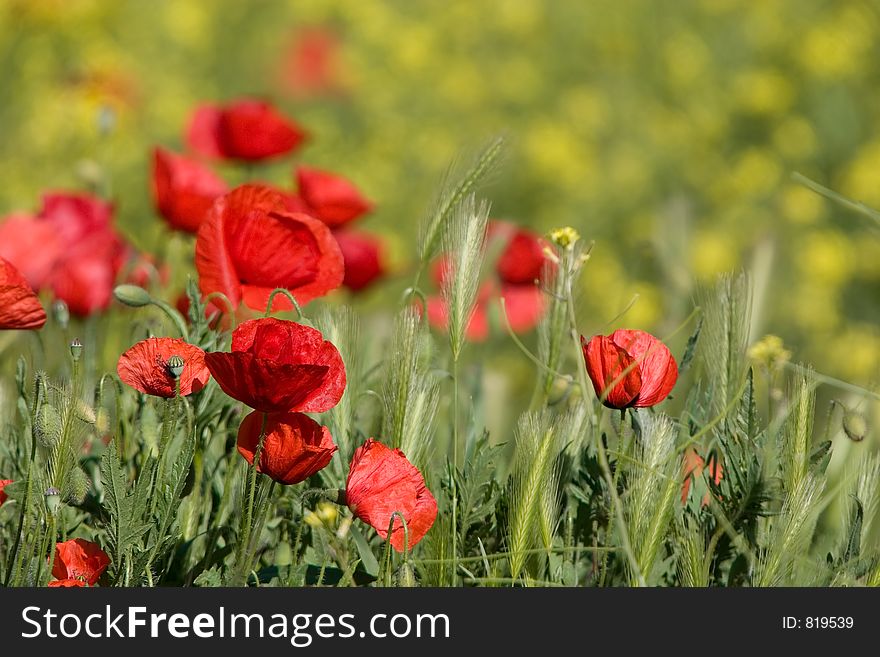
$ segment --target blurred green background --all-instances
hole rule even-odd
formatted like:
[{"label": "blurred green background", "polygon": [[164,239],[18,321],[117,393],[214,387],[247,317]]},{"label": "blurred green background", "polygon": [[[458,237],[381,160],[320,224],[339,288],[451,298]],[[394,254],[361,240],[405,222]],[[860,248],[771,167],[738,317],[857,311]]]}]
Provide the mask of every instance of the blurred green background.
[{"label": "blurred green background", "polygon": [[[599,330],[638,294],[623,323],[665,334],[690,312],[695,286],[721,272],[746,267],[755,273],[757,307],[753,338],[769,332],[782,336],[796,359],[814,363],[823,373],[868,385],[874,384],[880,355],[880,236],[870,220],[832,204],[790,180],[796,170],[852,197],[880,208],[879,8],[872,2],[854,0],[540,1],[467,2],[302,0],[287,2],[223,0],[3,0],[0,4],[0,214],[36,207],[41,190],[99,183],[117,203],[120,227],[138,248],[153,249],[168,236],[148,202],[148,152],[155,143],[181,149],[183,126],[194,104],[252,94],[269,97],[306,127],[313,139],[294,158],[270,166],[258,177],[290,186],[293,161],[326,167],[351,177],[378,206],[362,227],[386,236],[402,282],[415,259],[417,227],[448,163],[463,147],[475,147],[500,131],[510,138],[506,163],[487,192],[495,215],[543,230],[569,224],[597,242],[580,291],[585,333]],[[286,80],[288,55],[301,29],[318,26],[334,34],[340,48],[332,92],[299,94]],[[403,282],[369,291],[364,303],[391,307]],[[241,171],[224,170],[231,183],[241,179]]]}]

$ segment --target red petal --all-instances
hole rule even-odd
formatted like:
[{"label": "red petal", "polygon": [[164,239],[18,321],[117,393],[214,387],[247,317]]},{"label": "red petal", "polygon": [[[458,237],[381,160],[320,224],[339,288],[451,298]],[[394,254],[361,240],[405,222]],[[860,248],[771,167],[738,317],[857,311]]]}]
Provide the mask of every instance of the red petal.
[{"label": "red petal", "polygon": [[323,339],[323,335],[315,329],[294,322],[272,318],[263,318],[244,322],[233,332],[232,352],[247,352],[262,360],[290,366],[311,364],[326,367],[325,379],[302,399],[296,408],[290,407],[283,409],[307,412],[323,412],[335,406],[341,398],[346,384],[345,367],[340,354],[333,344]]},{"label": "red petal", "polygon": [[86,587],[87,586],[85,582],[81,580],[77,579],[65,579],[61,580],[56,580],[48,582],[48,587],[57,588]]},{"label": "red petal", "polygon": [[218,127],[221,149],[225,156],[239,159],[255,161],[282,155],[294,150],[304,139],[306,135],[299,126],[282,115],[268,103],[254,100],[242,100],[229,105],[222,110]]},{"label": "red petal", "polygon": [[241,286],[226,244],[226,232],[224,226],[225,211],[232,193],[216,200],[201,224],[198,231],[195,250],[195,262],[199,277],[199,287],[205,295],[215,292],[223,293],[232,302],[233,308],[237,308],[241,300]]},{"label": "red petal", "polygon": [[22,275],[11,263],[0,257],[0,329],[37,329],[43,326],[47,319],[46,314],[39,300]]},{"label": "red petal", "polygon": [[[393,450],[370,438],[366,443],[355,451],[346,484],[346,500],[354,515],[373,527],[383,539],[387,537],[389,524],[395,511],[401,512],[407,523],[410,548],[417,544],[432,526],[437,514],[437,503],[427,487],[419,470],[409,462],[400,450]],[[404,536],[403,525],[395,515],[391,539],[392,546],[399,551],[404,551]]]},{"label": "red petal", "polygon": [[[290,485],[304,481],[328,465],[337,447],[333,444],[329,430],[302,413],[273,413],[266,416],[265,431],[266,435],[257,470],[281,484]],[[246,416],[240,425],[237,444],[239,453],[252,465],[259,440],[265,414],[255,411]]]},{"label": "red petal", "polygon": [[219,138],[219,127],[222,110],[219,106],[205,104],[197,107],[191,116],[186,135],[187,146],[195,152],[206,157],[215,158],[225,157]]},{"label": "red petal", "polygon": [[332,227],[338,227],[363,215],[372,209],[372,204],[362,196],[356,187],[344,177],[321,170],[299,166],[296,172],[299,194],[317,217]]},{"label": "red petal", "polygon": [[51,225],[63,245],[69,247],[98,233],[110,230],[112,225],[113,205],[88,193],[52,192],[43,195],[43,206],[38,219]]},{"label": "red petal", "polygon": [[288,365],[255,358],[252,354],[241,352],[224,353],[216,352],[205,354],[205,362],[212,375],[226,394],[257,410],[265,412],[282,412],[303,410],[310,396],[315,394],[327,377],[328,367],[313,364]]},{"label": "red petal", "polygon": [[62,252],[62,245],[53,226],[34,217],[22,214],[15,214],[7,217],[0,225],[0,256],[12,263],[25,277],[34,290],[39,290],[48,284],[51,271]]},{"label": "red petal", "polygon": [[534,328],[540,321],[546,308],[544,296],[540,288],[533,284],[526,284],[522,285],[503,285],[501,294],[504,299],[507,317],[512,329],[518,333],[526,332]]},{"label": "red petal", "polygon": [[336,230],[333,234],[340,248],[344,261],[345,271],[343,285],[354,291],[359,291],[367,287],[384,274],[384,268],[382,261],[382,242],[374,237],[366,234],[350,230]]},{"label": "red petal", "polygon": [[537,280],[541,279],[546,257],[544,250],[544,244],[539,236],[529,231],[519,229],[514,234],[499,258],[496,267],[499,276],[503,282],[514,284],[532,284]]},{"label": "red petal", "polygon": [[74,579],[82,579],[89,585],[94,585],[106,569],[110,563],[110,559],[97,544],[83,539],[77,538],[61,543],[57,543],[52,573],[57,580]]},{"label": "red petal", "polygon": [[[583,336],[581,339],[587,370],[597,396],[601,399],[605,393],[603,403],[609,407],[619,409],[628,407],[638,398],[641,387],[641,376],[638,366],[633,366],[635,361],[626,351],[615,344],[609,336],[595,336],[587,343]],[[616,380],[620,381],[606,394],[606,389]],[[623,371],[629,371],[623,376]]]},{"label": "red petal", "polygon": [[224,181],[212,171],[198,162],[157,147],[154,152],[152,188],[154,202],[159,212],[169,223],[172,227],[189,232],[195,232],[216,198],[227,192],[227,187]]},{"label": "red petal", "polygon": [[666,345],[650,334],[639,330],[619,329],[610,336],[614,343],[626,351],[633,358],[639,361],[639,368],[641,376],[641,390],[635,407],[647,407],[655,405],[664,400],[672,390],[677,380],[678,372],[677,363]]},{"label": "red petal", "polygon": [[150,338],[134,345],[119,357],[117,371],[122,381],[143,393],[168,398],[175,396],[176,382],[169,372],[167,365],[170,358],[176,355],[184,359],[184,368],[180,378],[180,395],[186,396],[202,389],[211,377],[204,360],[204,351],[177,338]]},{"label": "red petal", "polygon": [[13,480],[0,480],[0,507],[5,502],[8,497],[4,491],[5,486],[13,482]]}]

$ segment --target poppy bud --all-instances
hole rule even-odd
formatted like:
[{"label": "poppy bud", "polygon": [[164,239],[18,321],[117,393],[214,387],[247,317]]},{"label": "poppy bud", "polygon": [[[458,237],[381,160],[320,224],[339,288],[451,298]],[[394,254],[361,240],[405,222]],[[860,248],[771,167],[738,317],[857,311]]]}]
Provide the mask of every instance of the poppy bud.
[{"label": "poppy bud", "polygon": [[86,423],[91,424],[96,424],[96,416],[95,411],[90,405],[79,399],[74,402],[74,411],[77,418]]},{"label": "poppy bud", "polygon": [[60,438],[62,430],[62,422],[59,414],[53,406],[45,404],[39,410],[35,417],[34,428],[35,433],[38,440],[43,447],[51,448],[57,443]]},{"label": "poppy bud", "polygon": [[418,586],[414,571],[409,562],[403,562],[395,572],[393,576],[394,586],[402,588],[413,588]]},{"label": "poppy bud", "polygon": [[859,442],[863,440],[867,434],[868,428],[865,417],[857,411],[847,410],[843,418],[843,429],[849,439],[855,442]]},{"label": "poppy bud", "polygon": [[178,355],[172,355],[167,362],[167,368],[171,376],[176,380],[182,375],[185,364],[184,359]]},{"label": "poppy bud", "polygon": [[61,329],[65,329],[68,327],[70,316],[69,310],[67,305],[63,300],[57,299],[52,305],[52,311],[54,319]]},{"label": "poppy bud", "polygon": [[83,348],[81,341],[76,337],[70,344],[70,350],[71,356],[74,362],[78,362],[82,354]]},{"label": "poppy bud", "polygon": [[80,468],[76,467],[70,473],[64,487],[65,491],[65,498],[75,504],[81,503],[85,498],[91,487],[91,481],[88,475]]},{"label": "poppy bud", "polygon": [[139,286],[128,284],[117,285],[114,291],[114,295],[119,302],[132,307],[141,307],[146,306],[152,303],[152,299],[148,292]]},{"label": "poppy bud", "polygon": [[638,330],[619,329],[609,336],[595,336],[588,341],[582,336],[581,340],[587,370],[597,395],[606,407],[618,409],[653,406],[664,400],[674,387],[678,374],[677,364],[670,351],[660,340],[648,333]]},{"label": "poppy bud", "polygon": [[50,515],[55,515],[60,505],[61,499],[61,492],[58,488],[50,487],[44,492],[44,497],[47,510]]},{"label": "poppy bud", "polygon": [[275,565],[280,566],[289,566],[292,562],[292,550],[288,542],[282,541],[275,547]]}]

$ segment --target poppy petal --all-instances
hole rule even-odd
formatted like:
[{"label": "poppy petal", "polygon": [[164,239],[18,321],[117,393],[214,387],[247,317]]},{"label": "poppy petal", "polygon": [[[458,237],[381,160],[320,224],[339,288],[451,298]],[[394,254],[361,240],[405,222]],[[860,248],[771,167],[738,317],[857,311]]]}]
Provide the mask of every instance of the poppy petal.
[{"label": "poppy petal", "polygon": [[307,167],[297,167],[296,174],[299,194],[313,212],[315,216],[331,227],[338,227],[363,215],[372,209],[372,203],[365,199],[354,185],[343,177],[329,172]]},{"label": "poppy petal", "polygon": [[227,191],[226,183],[211,170],[194,160],[176,154],[161,148],[155,148],[153,156],[152,190],[154,203],[158,211],[172,227],[189,232],[197,232],[199,226],[215,199]]},{"label": "poppy petal", "polygon": [[172,356],[178,356],[184,360],[184,366],[180,378],[180,395],[186,396],[199,391],[205,386],[210,376],[204,358],[204,352],[196,346],[186,343],[183,339],[154,337],[137,343],[120,356],[117,366],[118,375],[123,382],[145,394],[168,398],[175,397],[176,382],[169,372],[168,363]]},{"label": "poppy petal", "polygon": [[219,106],[205,104],[197,107],[191,116],[186,135],[186,142],[190,149],[204,157],[215,158],[225,157],[219,138],[219,128],[222,111]]},{"label": "poppy petal", "polygon": [[39,300],[21,273],[9,262],[0,257],[0,329],[38,329],[45,324],[47,316]]},{"label": "poppy petal", "polygon": [[337,447],[333,444],[329,430],[302,413],[271,413],[266,415],[264,424],[264,414],[256,411],[245,417],[239,428],[237,444],[239,453],[252,465],[262,428],[266,433],[257,470],[283,485],[292,485],[304,481],[328,465]]},{"label": "poppy petal", "polygon": [[638,330],[619,329],[610,336],[614,343],[626,351],[633,358],[639,361],[639,368],[641,376],[641,390],[635,406],[642,407],[650,407],[664,400],[672,390],[677,380],[678,372],[677,363],[666,345],[649,333]]},{"label": "poppy petal", "polygon": [[[620,409],[630,406],[638,398],[642,383],[640,371],[634,360],[625,350],[614,343],[609,336],[594,336],[588,343],[582,336],[581,341],[588,373],[596,394],[601,400],[605,394],[603,402],[608,407]],[[607,389],[614,381],[618,381],[611,390]]]}]

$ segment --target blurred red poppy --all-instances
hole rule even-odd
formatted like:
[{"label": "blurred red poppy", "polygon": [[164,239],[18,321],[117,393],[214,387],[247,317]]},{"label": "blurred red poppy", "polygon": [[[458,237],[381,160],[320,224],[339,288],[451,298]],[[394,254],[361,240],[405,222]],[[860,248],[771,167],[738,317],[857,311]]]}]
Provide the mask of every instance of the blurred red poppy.
[{"label": "blurred red poppy", "polygon": [[39,221],[32,215],[15,213],[0,220],[0,256],[11,262],[25,277],[33,290],[40,290],[46,286],[61,251],[61,242],[53,226],[45,222]]},{"label": "blurred red poppy", "polygon": [[83,539],[77,538],[56,545],[55,560],[53,565],[52,574],[57,580],[49,583],[49,587],[91,586],[95,584],[111,562],[109,558],[97,544]]},{"label": "blurred red poppy", "polygon": [[372,210],[373,204],[361,195],[353,183],[341,176],[325,171],[301,166],[297,168],[296,174],[299,196],[310,210],[309,214],[323,221],[329,226],[334,228],[354,220]]},{"label": "blurred red poppy", "polygon": [[676,361],[666,345],[650,334],[639,330],[619,329],[609,336],[595,336],[588,342],[582,335],[581,340],[587,370],[597,396],[610,408],[621,409],[629,407],[648,407],[658,404],[666,398],[676,383],[678,372]]},{"label": "blurred red poppy", "polygon": [[4,491],[5,486],[13,482],[13,480],[0,480],[0,507],[8,498],[7,494]]},{"label": "blurred red poppy", "polygon": [[343,255],[345,270],[343,285],[354,291],[363,290],[384,274],[385,270],[383,262],[383,244],[378,238],[362,232],[347,229],[333,231],[333,235],[337,242]]},{"label": "blurred red poppy", "polygon": [[198,107],[193,114],[187,132],[187,143],[195,152],[208,157],[249,161],[257,161],[287,154],[299,146],[306,136],[305,132],[294,122],[284,116],[269,103],[254,99],[241,99],[222,106],[206,104]]},{"label": "blurred red poppy", "polygon": [[21,270],[35,290],[50,288],[57,298],[65,301],[71,313],[83,316],[106,308],[112,300],[112,290],[118,275],[130,251],[112,225],[113,205],[85,193],[52,192],[43,196],[43,209],[35,216],[16,214],[7,219],[0,227],[0,254]]},{"label": "blurred red poppy", "polygon": [[[174,397],[178,377],[181,397],[200,391],[207,383],[211,375],[205,363],[205,354],[201,349],[178,338],[160,338],[152,337],[137,343],[121,355],[117,364],[117,371],[121,380],[128,385],[145,394],[168,398]],[[174,357],[183,361],[181,366]],[[174,367],[180,367],[180,371],[176,372]]]},{"label": "blurred red poppy", "polygon": [[[333,443],[329,430],[302,413],[270,413],[265,416],[265,437],[257,470],[279,483],[289,485],[304,481],[328,465],[337,448]],[[239,428],[237,444],[239,453],[252,465],[263,426],[264,413],[254,411],[244,418]]]},{"label": "blurred red poppy", "polygon": [[[346,484],[346,502],[354,515],[374,528],[383,539],[387,538],[389,524],[395,511],[400,512],[406,521],[409,537],[409,549],[417,544],[432,526],[437,514],[438,506],[433,496],[426,486],[422,475],[399,449],[392,449],[371,438],[354,452]],[[404,537],[403,524],[396,515],[391,536],[391,545],[401,553],[404,548]]]},{"label": "blurred red poppy", "polygon": [[[288,289],[302,305],[340,286],[344,276],[344,261],[338,245],[326,225],[309,215],[287,212],[283,195],[265,186],[244,185],[217,199],[198,231],[195,257],[202,293],[223,292],[236,307],[243,301],[251,309],[264,310],[272,291],[278,287]],[[272,310],[291,310],[293,304],[283,295],[276,295]]]},{"label": "blurred red poppy", "polygon": [[340,45],[338,35],[326,26],[310,26],[296,30],[282,58],[281,82],[288,91],[295,96],[303,98],[341,91],[339,52]]},{"label": "blurred red poppy", "polygon": [[[528,332],[539,323],[546,309],[546,303],[539,284],[544,278],[545,270],[550,264],[547,259],[544,240],[532,232],[502,221],[492,221],[487,230],[487,253],[500,247],[500,253],[495,264],[495,276],[481,285],[465,334],[469,341],[478,342],[486,340],[490,334],[489,315],[492,305],[503,298],[507,320],[516,333]],[[446,304],[441,293],[427,297],[427,311],[429,322],[437,328],[445,329],[448,322]],[[435,283],[441,288],[449,271],[449,263],[445,255],[436,262],[433,271]]]},{"label": "blurred red poppy", "polygon": [[127,267],[127,272],[124,277],[125,282],[146,289],[148,289],[155,285],[167,285],[170,279],[170,271],[167,263],[157,261],[153,255],[148,253],[140,253],[131,261]]},{"label": "blurred red poppy", "polygon": [[197,161],[171,152],[161,148],[156,148],[153,153],[152,192],[154,203],[158,212],[165,218],[172,228],[195,233],[205,215],[212,205],[215,199],[229,191],[226,183],[215,173]]},{"label": "blurred red poppy", "polygon": [[269,413],[278,412],[324,412],[337,404],[342,396],[346,382],[345,367],[338,350],[315,329],[294,322],[272,318],[263,318],[246,321],[233,331],[231,352],[213,352],[205,354],[205,361],[209,370],[225,393],[257,410]]},{"label": "blurred red poppy", "polygon": [[10,262],[0,256],[0,329],[39,329],[45,324],[47,317],[42,305],[25,278]]},{"label": "blurred red poppy", "polygon": [[[690,448],[684,453],[683,470],[683,475],[684,479],[682,487],[681,499],[682,503],[686,503],[689,494],[692,479],[701,477],[705,466],[705,460],[694,449]],[[709,468],[710,475],[713,477],[715,486],[719,485],[723,477],[723,468],[713,455],[710,457]],[[707,506],[710,501],[710,493],[706,492],[702,500],[702,506]]]}]

